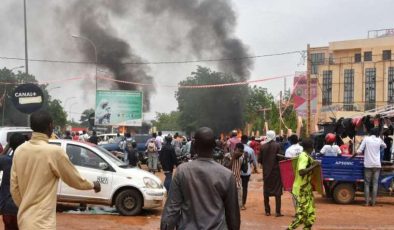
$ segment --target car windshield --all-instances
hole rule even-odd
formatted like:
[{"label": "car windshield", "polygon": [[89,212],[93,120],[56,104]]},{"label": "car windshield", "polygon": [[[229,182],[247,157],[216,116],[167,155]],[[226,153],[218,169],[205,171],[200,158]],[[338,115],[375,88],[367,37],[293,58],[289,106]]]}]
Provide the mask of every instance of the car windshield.
[{"label": "car windshield", "polygon": [[127,164],[116,157],[111,153],[104,148],[100,146],[96,146],[94,147],[98,149],[107,156],[110,161],[114,163],[119,167],[127,167]]}]

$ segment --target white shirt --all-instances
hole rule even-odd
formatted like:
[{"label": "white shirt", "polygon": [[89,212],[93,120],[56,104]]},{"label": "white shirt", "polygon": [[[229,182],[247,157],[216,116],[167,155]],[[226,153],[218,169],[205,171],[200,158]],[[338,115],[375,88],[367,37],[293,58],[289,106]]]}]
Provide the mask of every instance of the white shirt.
[{"label": "white shirt", "polygon": [[326,156],[337,156],[341,154],[341,151],[339,146],[337,145],[324,145],[322,149],[321,148],[320,153],[325,155]]},{"label": "white shirt", "polygon": [[380,153],[380,149],[381,147],[385,148],[387,147],[383,140],[381,138],[374,136],[376,135],[372,135],[364,138],[358,150],[357,149],[357,153],[362,153],[364,150],[364,167],[367,168],[381,168]]},{"label": "white shirt", "polygon": [[163,137],[161,136],[157,136],[156,138],[156,142],[158,146],[157,145],[158,150],[161,150],[163,142]]},{"label": "white shirt", "polygon": [[287,148],[286,152],[285,153],[285,157],[290,158],[294,158],[298,156],[303,150],[303,147],[301,146],[297,143],[295,144],[294,144]]}]

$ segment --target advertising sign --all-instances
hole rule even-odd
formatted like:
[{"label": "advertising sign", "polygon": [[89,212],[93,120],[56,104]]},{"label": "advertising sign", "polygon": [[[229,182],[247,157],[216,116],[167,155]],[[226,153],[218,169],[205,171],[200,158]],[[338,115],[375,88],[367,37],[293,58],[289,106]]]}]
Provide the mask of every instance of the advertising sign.
[{"label": "advertising sign", "polygon": [[95,125],[106,125],[129,126],[142,126],[142,120],[143,96],[142,92],[136,91],[112,90],[98,90],[96,94]]},{"label": "advertising sign", "polygon": [[[293,90],[294,107],[296,111],[298,116],[306,117],[307,113],[307,80],[306,73],[304,72],[299,72],[295,75],[293,83],[294,91]],[[312,77],[311,82],[311,112],[312,114],[316,114],[317,104],[317,79]]]},{"label": "advertising sign", "polygon": [[43,92],[39,86],[34,84],[24,84],[20,85],[16,88],[15,89],[12,95],[12,101],[17,110],[18,110],[23,113],[29,114],[34,112],[40,109],[44,103],[44,99]]}]

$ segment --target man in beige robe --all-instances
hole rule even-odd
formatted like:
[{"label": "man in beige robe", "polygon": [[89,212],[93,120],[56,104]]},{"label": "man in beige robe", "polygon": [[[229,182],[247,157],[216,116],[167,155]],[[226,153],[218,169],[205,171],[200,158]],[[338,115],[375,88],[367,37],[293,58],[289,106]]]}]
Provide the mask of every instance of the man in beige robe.
[{"label": "man in beige robe", "polygon": [[83,178],[70,161],[66,153],[58,146],[49,144],[48,140],[52,133],[53,127],[53,120],[47,111],[39,111],[32,114],[30,118],[31,126],[33,133],[30,141],[26,142],[17,148],[14,155],[13,165],[11,171],[11,193],[16,205],[19,207],[18,216],[18,225],[21,230],[33,230],[56,229],[56,211],[57,191],[59,179],[61,179],[68,185],[77,189],[86,190],[94,189],[98,193],[101,189],[99,182],[90,182]]}]

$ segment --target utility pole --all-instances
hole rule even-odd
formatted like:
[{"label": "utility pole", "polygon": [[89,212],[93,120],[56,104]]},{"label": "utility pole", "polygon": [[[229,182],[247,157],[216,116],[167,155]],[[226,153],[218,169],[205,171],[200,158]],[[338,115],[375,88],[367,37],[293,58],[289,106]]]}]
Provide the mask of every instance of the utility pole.
[{"label": "utility pole", "polygon": [[[283,98],[282,91],[280,91],[280,95],[279,108],[280,118],[281,116],[282,112],[283,114],[282,107],[282,102]],[[281,133],[282,127],[282,121],[283,120],[279,119],[279,129]]]},{"label": "utility pole", "polygon": [[310,48],[310,44],[307,44],[307,120],[306,133],[307,137],[309,137],[311,133],[311,123],[312,125],[311,118],[311,61]]},{"label": "utility pole", "polygon": [[29,72],[28,69],[28,51],[27,34],[27,21],[26,16],[27,18],[26,13],[26,0],[23,0],[24,6],[24,29],[25,45],[25,71],[27,76]]}]

